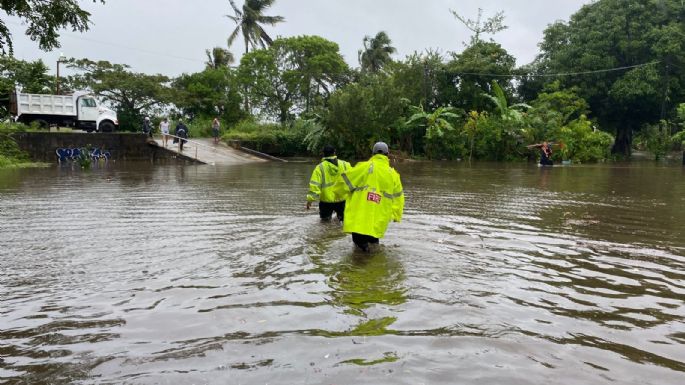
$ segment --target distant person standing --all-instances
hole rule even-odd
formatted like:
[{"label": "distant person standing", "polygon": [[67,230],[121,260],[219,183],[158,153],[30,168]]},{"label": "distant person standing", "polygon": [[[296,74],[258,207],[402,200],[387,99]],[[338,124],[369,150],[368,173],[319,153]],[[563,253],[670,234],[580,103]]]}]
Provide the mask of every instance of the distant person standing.
[{"label": "distant person standing", "polygon": [[337,158],[335,148],[327,144],[323,149],[323,158],[312,173],[309,184],[309,190],[307,197],[306,209],[310,210],[312,202],[319,200],[319,212],[321,220],[330,220],[334,211],[339,221],[343,221],[345,208],[345,197],[333,193],[333,188],[343,172],[351,169],[350,163]]},{"label": "distant person standing", "polygon": [[187,139],[189,135],[188,129],[186,125],[179,119],[175,129],[175,134],[178,138],[179,146],[179,151],[183,152],[183,146]]},{"label": "distant person standing", "polygon": [[170,122],[169,124],[168,118],[165,117],[161,122],[160,125],[160,129],[162,136],[163,143],[164,147],[167,147],[167,145],[169,134]]},{"label": "distant person standing", "polygon": [[343,231],[352,234],[352,239],[355,245],[364,251],[369,251],[369,244],[377,244],[384,235],[390,221],[400,222],[402,217],[404,205],[404,199],[403,189],[399,173],[392,168],[388,159],[389,151],[387,144],[383,142],[379,142],[374,145],[371,158],[367,161],[359,163],[349,170],[343,173],[334,188],[334,194],[346,197],[345,216]]},{"label": "distant person standing", "polygon": [[150,138],[154,137],[153,136],[152,124],[151,123],[150,118],[146,116],[144,119],[143,126],[143,133],[144,133]]},{"label": "distant person standing", "polygon": [[220,127],[220,123],[218,118],[214,118],[213,122],[212,123],[212,134],[214,139],[214,143],[217,144],[219,141]]}]

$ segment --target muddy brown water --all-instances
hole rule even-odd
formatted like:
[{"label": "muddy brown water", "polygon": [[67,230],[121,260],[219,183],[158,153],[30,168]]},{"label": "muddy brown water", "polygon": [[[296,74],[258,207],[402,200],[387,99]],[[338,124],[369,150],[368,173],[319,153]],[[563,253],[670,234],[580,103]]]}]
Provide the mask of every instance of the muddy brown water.
[{"label": "muddy brown water", "polygon": [[0,171],[0,383],[254,384],[505,384],[685,384],[685,173],[682,168],[650,164],[581,166],[541,169],[528,165],[400,163],[407,201],[403,223],[391,225],[379,248],[368,255],[358,253],[336,223],[320,223],[314,210],[305,212],[304,201],[311,164],[262,164],[222,167],[202,166],[185,167],[119,163],[83,171],[66,166],[35,170]]}]

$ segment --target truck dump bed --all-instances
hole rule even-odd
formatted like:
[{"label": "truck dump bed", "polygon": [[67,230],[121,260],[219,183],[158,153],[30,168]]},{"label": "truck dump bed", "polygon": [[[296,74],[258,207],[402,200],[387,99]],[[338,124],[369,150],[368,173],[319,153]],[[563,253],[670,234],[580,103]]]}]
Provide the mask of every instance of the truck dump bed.
[{"label": "truck dump bed", "polygon": [[39,94],[17,93],[16,98],[16,105],[12,104],[12,109],[16,108],[16,111],[11,111],[14,115],[31,114],[57,115],[74,116],[77,114],[73,95],[47,95]]}]

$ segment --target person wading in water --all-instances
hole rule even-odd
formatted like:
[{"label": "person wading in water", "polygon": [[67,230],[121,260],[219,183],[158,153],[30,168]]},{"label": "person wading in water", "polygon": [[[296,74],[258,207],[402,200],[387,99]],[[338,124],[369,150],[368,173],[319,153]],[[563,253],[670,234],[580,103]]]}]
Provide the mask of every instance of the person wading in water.
[{"label": "person wading in water", "polygon": [[390,166],[388,145],[383,142],[378,142],[373,147],[372,156],[368,161],[360,162],[352,168],[342,174],[334,188],[334,194],[346,197],[345,218],[343,225],[343,231],[352,235],[352,240],[356,246],[365,252],[369,251],[370,244],[378,244],[380,238],[384,237],[389,221],[401,222],[405,199],[399,173]]},{"label": "person wading in water", "polygon": [[337,158],[335,148],[327,144],[323,149],[323,158],[312,173],[309,184],[309,190],[307,197],[306,209],[309,210],[313,202],[319,200],[319,212],[321,220],[330,220],[334,211],[338,219],[341,223],[344,219],[345,201],[344,197],[337,195],[333,192],[333,188],[342,173],[350,169],[351,167],[350,163]]},{"label": "person wading in water", "polygon": [[540,159],[539,163],[543,166],[553,166],[553,162],[551,158],[552,156],[552,151],[551,144],[546,141],[540,144],[536,144],[527,146],[527,148],[540,148]]}]

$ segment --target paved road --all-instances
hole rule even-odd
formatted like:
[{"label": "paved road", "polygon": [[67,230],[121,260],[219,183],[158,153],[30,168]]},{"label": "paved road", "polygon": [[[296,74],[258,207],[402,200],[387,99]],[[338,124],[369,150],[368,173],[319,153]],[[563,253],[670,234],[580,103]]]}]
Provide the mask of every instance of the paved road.
[{"label": "paved road", "polygon": [[[211,138],[192,138],[190,141],[184,144],[183,154],[190,157],[195,158],[207,164],[222,165],[227,165],[266,161],[262,159],[235,149],[222,142],[215,144]],[[178,153],[178,144],[173,144],[170,139],[167,144],[167,150]],[[160,147],[164,147],[161,139],[154,139]]]}]

